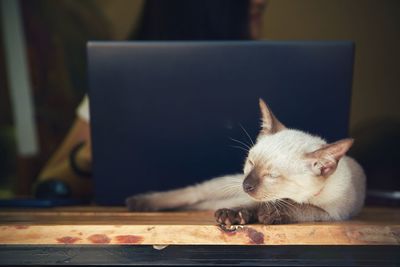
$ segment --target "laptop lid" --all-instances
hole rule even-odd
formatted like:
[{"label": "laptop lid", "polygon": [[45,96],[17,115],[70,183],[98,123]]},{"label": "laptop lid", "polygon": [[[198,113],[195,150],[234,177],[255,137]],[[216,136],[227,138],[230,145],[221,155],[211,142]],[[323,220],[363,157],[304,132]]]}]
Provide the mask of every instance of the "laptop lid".
[{"label": "laptop lid", "polygon": [[297,128],[333,141],[347,136],[354,53],[353,42],[291,42],[265,41],[203,42],[90,42],[88,46],[88,65],[90,88],[90,102],[95,190],[95,202],[106,205],[123,204],[126,196],[149,191],[166,190],[191,184],[220,175],[241,172],[246,152],[237,147],[244,146],[232,138],[245,143],[251,143],[243,127],[254,141],[261,125],[257,99],[264,98],[278,118],[289,128]]}]

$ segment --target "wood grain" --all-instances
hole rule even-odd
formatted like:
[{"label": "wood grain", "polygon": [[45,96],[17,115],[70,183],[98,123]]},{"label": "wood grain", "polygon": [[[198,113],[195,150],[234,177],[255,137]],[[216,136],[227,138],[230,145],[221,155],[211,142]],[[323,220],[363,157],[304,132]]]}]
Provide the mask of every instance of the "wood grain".
[{"label": "wood grain", "polygon": [[40,244],[44,245],[65,244],[97,244],[173,245],[334,245],[400,245],[400,209],[366,207],[359,216],[349,221],[266,226],[257,224],[243,226],[231,232],[223,230],[215,223],[212,212],[173,212],[151,213],[134,213],[128,212],[123,208],[101,207],[75,207],[71,208],[42,209],[38,210],[0,210],[0,244],[4,245],[17,244],[21,245],[30,244]]}]

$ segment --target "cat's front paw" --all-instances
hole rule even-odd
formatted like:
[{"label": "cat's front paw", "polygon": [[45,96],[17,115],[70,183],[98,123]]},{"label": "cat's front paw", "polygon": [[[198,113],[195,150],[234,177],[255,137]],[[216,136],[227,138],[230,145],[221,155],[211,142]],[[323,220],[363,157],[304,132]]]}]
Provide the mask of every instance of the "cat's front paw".
[{"label": "cat's front paw", "polygon": [[145,212],[156,211],[157,209],[152,200],[150,196],[145,194],[141,194],[139,195],[135,195],[127,198],[126,200],[126,204],[127,206],[129,211],[138,211]]},{"label": "cat's front paw", "polygon": [[215,212],[215,218],[218,223],[225,225],[233,225],[238,224],[243,225],[249,223],[251,217],[249,211],[245,209],[241,209],[235,210],[229,209],[223,208],[225,209],[220,209]]}]

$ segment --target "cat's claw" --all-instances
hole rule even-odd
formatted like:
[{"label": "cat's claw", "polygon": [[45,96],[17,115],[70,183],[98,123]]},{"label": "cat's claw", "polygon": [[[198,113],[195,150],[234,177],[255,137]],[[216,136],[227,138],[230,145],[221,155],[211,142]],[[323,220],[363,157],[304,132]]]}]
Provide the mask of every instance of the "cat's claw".
[{"label": "cat's claw", "polygon": [[228,209],[220,209],[215,212],[215,217],[216,221],[220,224],[229,226],[232,225],[243,225],[249,223],[250,220],[250,216],[249,212],[245,209],[236,210]]}]

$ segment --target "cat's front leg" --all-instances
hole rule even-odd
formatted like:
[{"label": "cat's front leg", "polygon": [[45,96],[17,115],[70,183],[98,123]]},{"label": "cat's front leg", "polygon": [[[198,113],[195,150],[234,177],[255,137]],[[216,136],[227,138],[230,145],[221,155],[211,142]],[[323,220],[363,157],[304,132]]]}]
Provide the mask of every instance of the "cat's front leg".
[{"label": "cat's front leg", "polygon": [[255,222],[257,218],[256,213],[256,209],[254,208],[236,207],[238,208],[226,209],[228,208],[218,209],[215,213],[215,218],[218,223],[229,226],[232,225],[242,225]]},{"label": "cat's front leg", "polygon": [[294,218],[293,218],[288,210],[281,208],[283,207],[278,207],[273,204],[269,204],[267,205],[260,205],[260,206],[257,211],[257,220],[258,222],[266,225],[277,224],[285,224],[294,223],[296,222]]},{"label": "cat's front leg", "polygon": [[276,202],[280,204],[272,203],[265,203],[259,206],[257,212],[257,221],[263,224],[269,225],[272,224],[288,224],[293,223],[306,222],[327,221],[332,220],[331,216],[324,210],[316,206],[309,204],[301,204],[289,199],[285,199]]}]

